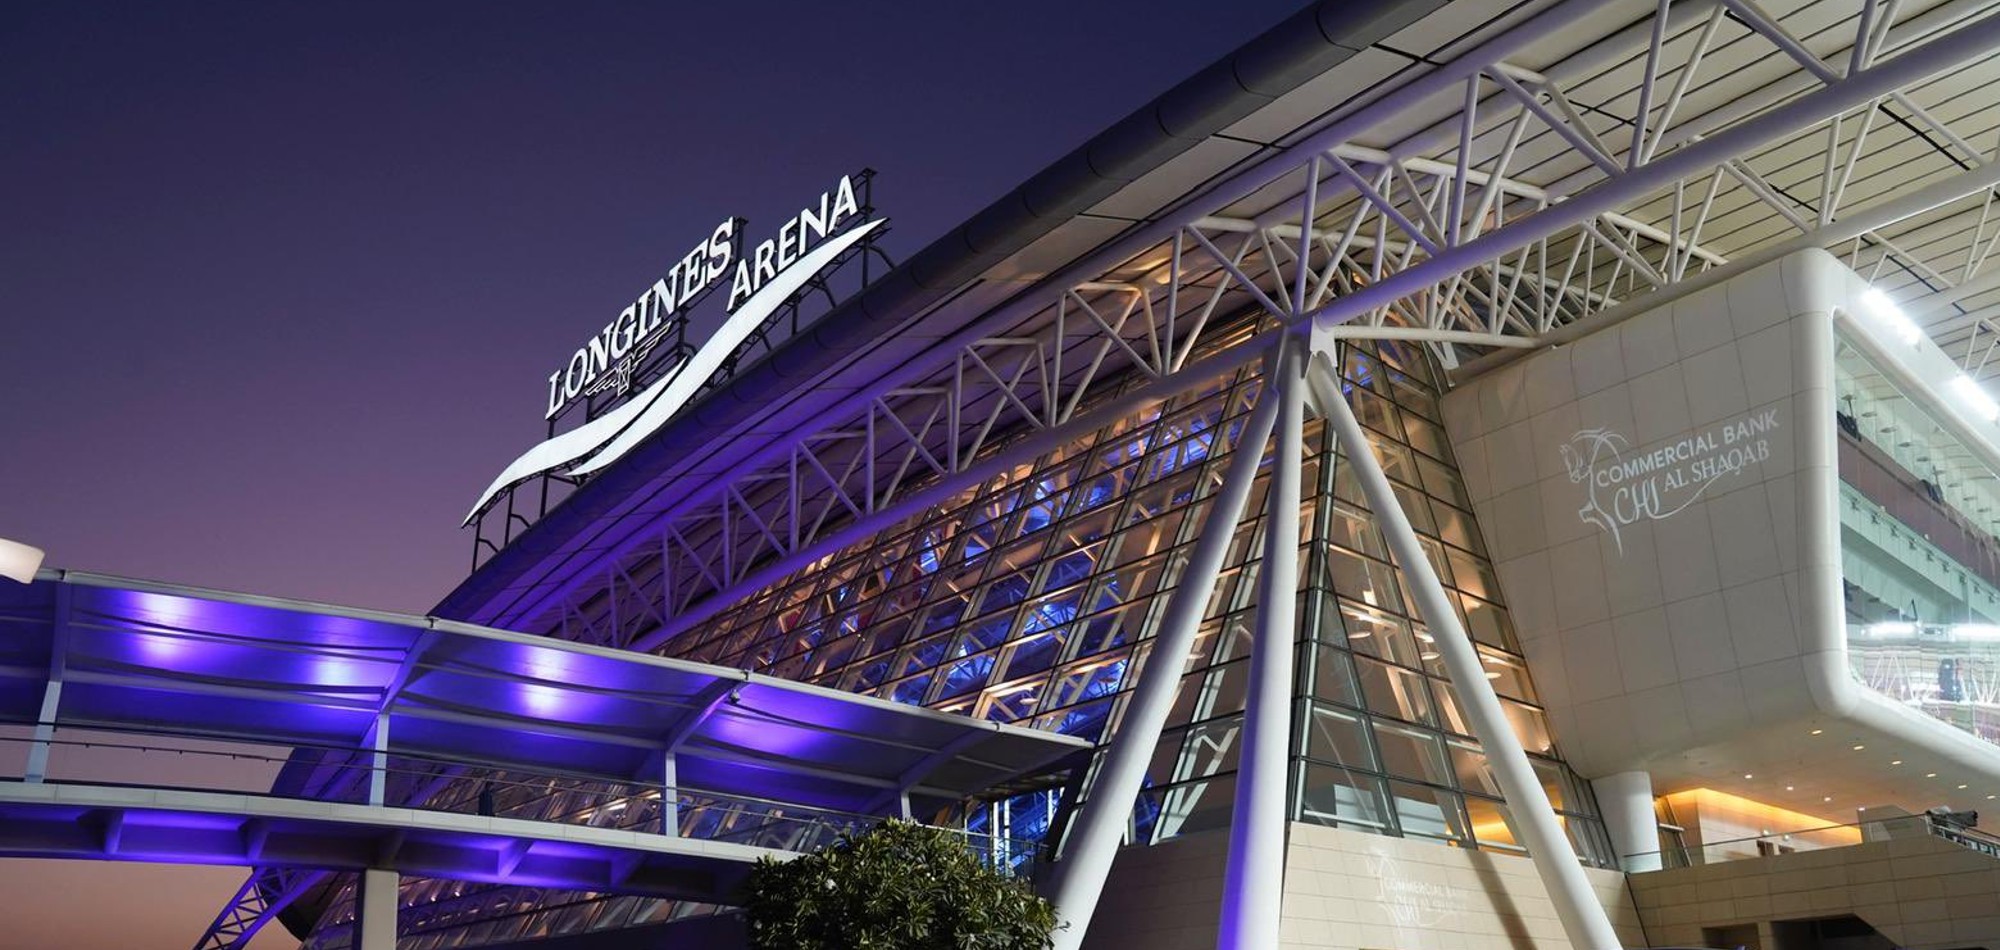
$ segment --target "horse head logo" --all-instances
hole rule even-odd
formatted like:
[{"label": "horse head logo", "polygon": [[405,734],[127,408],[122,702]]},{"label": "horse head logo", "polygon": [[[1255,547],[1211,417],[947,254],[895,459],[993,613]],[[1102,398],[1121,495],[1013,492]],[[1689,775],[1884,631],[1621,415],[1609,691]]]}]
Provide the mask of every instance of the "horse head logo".
[{"label": "horse head logo", "polygon": [[1621,452],[1628,444],[1623,436],[1604,428],[1591,428],[1576,432],[1559,450],[1570,480],[1585,485],[1586,502],[1578,511],[1579,518],[1586,523],[1598,526],[1610,535],[1618,552],[1622,557],[1622,542],[1618,520],[1598,501],[1595,474],[1601,464],[1615,464],[1619,461]]}]

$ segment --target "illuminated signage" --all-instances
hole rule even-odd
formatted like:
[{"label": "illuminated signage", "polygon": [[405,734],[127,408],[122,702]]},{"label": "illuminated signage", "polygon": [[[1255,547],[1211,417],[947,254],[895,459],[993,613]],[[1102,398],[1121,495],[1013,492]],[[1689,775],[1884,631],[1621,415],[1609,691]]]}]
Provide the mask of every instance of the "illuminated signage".
[{"label": "illuminated signage", "polygon": [[504,489],[526,478],[565,466],[570,476],[588,475],[615,462],[664,425],[779,308],[834,262],[884,223],[880,218],[839,230],[861,212],[852,176],[847,176],[739,259],[735,252],[736,220],[724,222],[640,296],[573,353],[549,379],[547,417],[553,419],[576,400],[615,387],[622,394],[629,390],[636,365],[683,320],[690,300],[730,273],[728,313],[721,327],[692,354],[681,358],[645,389],[604,414],[535,445],[509,464],[482,494],[465,520],[468,525]]},{"label": "illuminated signage", "polygon": [[683,319],[682,305],[729,271],[734,249],[735,218],[719,223],[709,238],[675,263],[666,276],[654,282],[648,290],[572,354],[562,369],[550,374],[546,418],[554,418],[576,398],[596,394],[615,385],[622,394],[628,388],[633,367]]},{"label": "illuminated signage", "polygon": [[1559,450],[1571,483],[1585,485],[1586,503],[1578,510],[1579,519],[1608,533],[1622,556],[1622,528],[1642,521],[1667,519],[1699,501],[1712,485],[1770,459],[1770,436],[1779,426],[1776,409],[1765,409],[1680,438],[1643,453],[1628,452],[1628,439],[1606,428],[1579,430]]}]

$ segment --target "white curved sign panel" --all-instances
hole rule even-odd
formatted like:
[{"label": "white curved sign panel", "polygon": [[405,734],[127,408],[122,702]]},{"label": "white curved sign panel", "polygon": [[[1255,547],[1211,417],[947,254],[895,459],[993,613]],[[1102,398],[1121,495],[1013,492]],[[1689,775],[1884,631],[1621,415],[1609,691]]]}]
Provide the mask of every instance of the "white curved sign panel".
[{"label": "white curved sign panel", "polygon": [[[567,466],[568,475],[585,475],[602,470],[627,454],[673,418],[722,365],[788,299],[801,290],[824,269],[886,222],[877,219],[847,230],[799,254],[805,235],[792,233],[797,221],[788,222],[776,240],[767,240],[741,263],[731,289],[732,310],[720,328],[699,349],[641,392],[600,417],[534,445],[506,466],[482,493],[464,520],[468,525],[506,488],[532,476]],[[810,222],[831,229],[843,211],[855,208],[851,182],[842,178],[829,215],[828,198],[823,195],[818,218]],[[561,373],[551,380],[551,413],[560,407],[566,381]],[[620,321],[647,320],[643,303],[622,313]],[[602,336],[620,336],[621,322],[614,322]],[[577,360],[585,360],[591,350],[579,350]],[[669,302],[655,312],[673,309]],[[574,390],[588,384],[580,379]]]}]

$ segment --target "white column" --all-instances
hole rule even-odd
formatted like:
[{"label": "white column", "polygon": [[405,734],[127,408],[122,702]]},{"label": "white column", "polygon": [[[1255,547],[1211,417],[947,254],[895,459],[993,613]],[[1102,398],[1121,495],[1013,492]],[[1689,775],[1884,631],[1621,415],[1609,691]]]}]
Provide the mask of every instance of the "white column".
[{"label": "white column", "polygon": [[1614,848],[1628,872],[1660,870],[1662,863],[1653,791],[1649,773],[1642,771],[1630,771],[1605,776],[1592,781],[1592,787]]},{"label": "white column", "polygon": [[1526,847],[1574,950],[1615,950],[1620,944],[1493,689],[1479,657],[1342,391],[1329,353],[1320,352],[1312,358],[1309,377],[1317,403],[1344,451],[1387,545],[1403,573],[1476,737],[1480,740],[1505,799],[1512,824]]},{"label": "white column", "polygon": [[361,871],[356,893],[356,918],[353,944],[354,950],[395,950],[397,939],[397,917],[399,905],[399,874],[394,869],[371,869]]},{"label": "white column", "polygon": [[1288,341],[1267,378],[1279,405],[1276,423],[1276,446],[1268,488],[1262,565],[1258,577],[1258,605],[1244,717],[1242,755],[1238,772],[1217,947],[1223,950],[1261,950],[1278,946],[1285,864],[1296,619],[1305,352],[1304,340]]},{"label": "white column", "polygon": [[1210,500],[1210,506],[1188,562],[1172,593],[1140,676],[1084,805],[1077,813],[1048,893],[1062,924],[1054,935],[1054,950],[1076,950],[1080,947],[1126,828],[1148,764],[1174,700],[1194,640],[1251,489],[1277,414],[1278,402],[1267,391],[1261,395],[1234,448],[1223,483]]},{"label": "white column", "polygon": [[380,806],[386,804],[386,790],[389,762],[389,738],[390,716],[386,711],[378,714],[376,724],[371,736],[372,750],[370,754],[369,791],[368,804]]},{"label": "white column", "polygon": [[663,754],[662,765],[662,785],[660,803],[660,833],[667,836],[679,836],[678,785],[678,774],[676,753],[669,751]]},{"label": "white column", "polygon": [[54,737],[55,721],[59,707],[62,682],[60,677],[52,677],[46,685],[38,719],[24,769],[23,780],[28,783],[40,783],[45,781]]},{"label": "white column", "polygon": [[43,783],[46,779],[56,725],[60,710],[60,698],[66,673],[67,651],[73,587],[64,580],[56,582],[51,644],[51,657],[48,676],[22,778],[27,783]]}]

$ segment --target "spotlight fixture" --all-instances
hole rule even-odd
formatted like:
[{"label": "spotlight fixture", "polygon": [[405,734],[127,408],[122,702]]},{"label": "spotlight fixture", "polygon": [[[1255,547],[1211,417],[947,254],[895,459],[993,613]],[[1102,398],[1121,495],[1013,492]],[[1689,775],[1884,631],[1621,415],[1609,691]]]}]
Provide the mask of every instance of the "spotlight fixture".
[{"label": "spotlight fixture", "polygon": [[1921,329],[1903,313],[1899,307],[1880,289],[1871,288],[1863,293],[1862,300],[1878,319],[1899,339],[1907,346],[1916,346],[1924,335]]},{"label": "spotlight fixture", "polygon": [[23,584],[32,583],[44,557],[44,552],[39,548],[0,538],[0,577],[6,577]]}]

